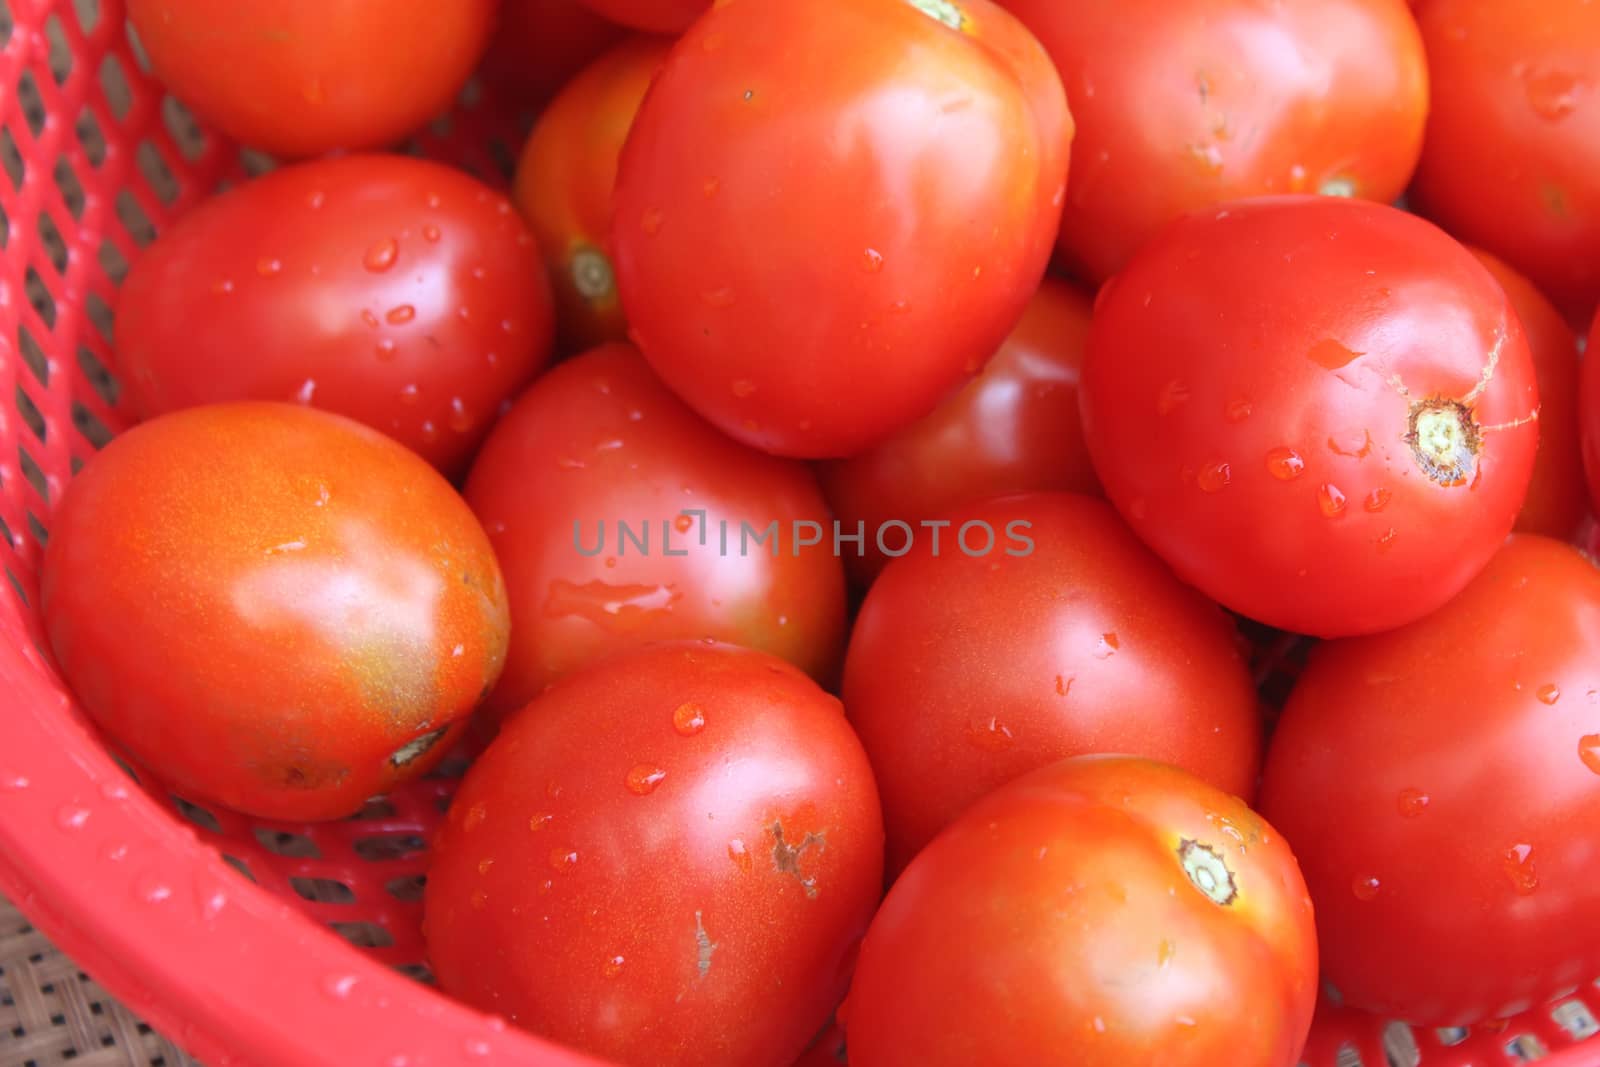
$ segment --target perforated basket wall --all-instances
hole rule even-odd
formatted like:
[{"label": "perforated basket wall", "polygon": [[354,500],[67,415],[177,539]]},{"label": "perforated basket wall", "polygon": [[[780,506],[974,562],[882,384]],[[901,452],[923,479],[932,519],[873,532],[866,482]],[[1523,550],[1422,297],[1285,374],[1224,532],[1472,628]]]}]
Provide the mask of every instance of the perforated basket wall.
[{"label": "perforated basket wall", "polygon": [[[43,649],[35,602],[35,571],[54,501],[77,468],[127,421],[119,408],[111,348],[113,294],[129,263],[166,223],[219,185],[269,166],[201,128],[148,77],[124,27],[121,0],[0,0],[0,530],[0,880],[0,889],[82,965],[168,1036],[209,1063],[410,1067],[455,1063],[578,1065],[586,1062],[456,1004],[431,989],[418,926],[427,840],[449,800],[462,760],[346,821],[312,826],[279,825],[200,808],[170,795],[161,782],[120,765],[75,706]],[[1306,1057],[1312,1067],[1395,1064],[1458,1067],[1538,1060],[1569,1067],[1600,1062],[1592,1044],[1600,989],[1590,986],[1520,1018],[1470,1033],[1412,1032],[1329,1010]],[[407,145],[503,185],[522,127],[481,90],[469,86],[457,108]],[[1293,648],[1278,644],[1260,670],[1269,691],[1281,657]]]}]

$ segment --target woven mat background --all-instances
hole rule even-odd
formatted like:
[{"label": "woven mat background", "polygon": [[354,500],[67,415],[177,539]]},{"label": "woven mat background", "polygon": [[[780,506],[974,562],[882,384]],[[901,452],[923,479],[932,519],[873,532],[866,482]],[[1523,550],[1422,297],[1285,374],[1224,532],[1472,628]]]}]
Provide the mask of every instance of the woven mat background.
[{"label": "woven mat background", "polygon": [[77,1067],[198,1067],[198,1063],[134,1016],[39,933],[10,903],[0,896],[0,1067],[31,1067],[69,1063]]}]

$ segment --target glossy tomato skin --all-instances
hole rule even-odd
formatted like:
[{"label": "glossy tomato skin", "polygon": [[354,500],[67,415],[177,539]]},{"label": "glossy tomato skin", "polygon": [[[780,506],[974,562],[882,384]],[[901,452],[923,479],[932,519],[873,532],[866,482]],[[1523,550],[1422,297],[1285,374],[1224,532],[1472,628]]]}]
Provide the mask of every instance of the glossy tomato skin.
[{"label": "glossy tomato skin", "polygon": [[1600,971],[1600,934],[1590,920],[1600,903],[1592,862],[1600,837],[1592,816],[1600,796],[1600,743],[1595,706],[1600,697],[1600,573],[1569,544],[1518,533],[1458,597],[1426,619],[1390,633],[1320,645],[1290,699],[1267,756],[1260,808],[1296,847],[1316,906],[1326,976],[1351,1005],[1428,1025],[1460,1025],[1513,1014]]},{"label": "glossy tomato skin", "polygon": [[1534,367],[1539,400],[1539,445],[1528,491],[1515,525],[1516,531],[1538,533],[1564,540],[1574,536],[1587,511],[1587,499],[1579,435],[1579,354],[1576,335],[1558,309],[1525,277],[1488,252],[1472,251],[1502,286],[1527,337]]},{"label": "glossy tomato skin", "polygon": [[1427,72],[1419,33],[1402,0],[1310,0],[1277,6],[1250,0],[1092,0],[1000,0],[1038,35],[1058,66],[1078,128],[1060,238],[1061,259],[1077,274],[1096,283],[1116,272],[1162,225],[1191,209],[1257,195],[1326,191],[1388,202],[1404,191],[1420,152],[1428,99]]},{"label": "glossy tomato skin", "polygon": [[642,106],[621,158],[612,233],[619,291],[636,341],[663,379],[714,425],[744,443],[782,455],[819,458],[853,455],[927,412],[965,376],[976,372],[1012,329],[1042,277],[1059,216],[1072,128],[1058,79],[1042,49],[1016,20],[984,0],[940,8],[961,22],[957,30],[903,0],[777,0],[718,5],[676,43]]},{"label": "glossy tomato skin", "polygon": [[626,1065],[780,1064],[791,1062],[812,1039],[844,992],[854,951],[881,893],[882,829],[870,768],[835,699],[791,666],[761,652],[697,642],[653,646],[571,674],[513,719],[465,777],[436,846],[424,902],[430,955],[443,989],[570,1046]]},{"label": "glossy tomato skin", "polygon": [[927,846],[893,887],[866,935],[843,1016],[852,1067],[934,1067],[976,1064],[1069,1064],[1084,1067],[1294,1067],[1312,1017],[1317,984],[1317,947],[1309,897],[1286,842],[1243,803],[1169,766],[1123,757],[1086,756],[1051,764],[985,797]]},{"label": "glossy tomato skin", "polygon": [[518,162],[513,197],[539,243],[557,300],[559,327],[564,347],[579,350],[608,341],[626,341],[627,331],[610,258],[606,251],[619,154],[651,79],[671,43],[663,38],[638,36],[616,45],[575,77],[538,120]]},{"label": "glossy tomato skin", "polygon": [[449,474],[458,473],[485,435],[499,405],[549,362],[554,318],[548,283],[530,234],[504,197],[453,167],[399,156],[367,155],[311,162],[283,169],[222,194],[187,214],[137,259],[118,297],[117,363],[135,409],[145,417],[199,404],[233,400],[296,401],[347,415],[394,437]]},{"label": "glossy tomato skin", "polygon": [[[1066,756],[1111,750],[1183,765],[1226,792],[1249,798],[1254,794],[1261,744],[1256,696],[1230,621],[1215,605],[1176,580],[1103,501],[1070,494],[1040,493],[1013,496],[953,511],[937,556],[929,538],[886,567],[862,604],[850,642],[843,687],[846,710],[872,759],[884,804],[889,869],[897,873],[941,829],[976,799],[1028,771]],[[960,549],[957,534],[967,524],[987,524],[1006,546],[976,557]],[[1013,525],[1032,545],[1013,548],[1005,534]]]},{"label": "glossy tomato skin", "polygon": [[620,25],[658,34],[678,34],[688,28],[694,20],[711,6],[711,0],[581,0],[589,8]]},{"label": "glossy tomato skin", "polygon": [[[688,410],[656,379],[634,348],[610,344],[564,362],[532,386],[501,420],[470,471],[464,494],[487,529],[506,574],[515,626],[507,669],[487,708],[496,716],[521,708],[552,680],[607,653],[665,639],[713,637],[774,653],[822,679],[832,675],[842,651],[846,622],[844,568],[832,551],[830,518],[813,474],[805,465],[760,454],[726,439]],[[820,545],[797,549],[794,523],[815,523],[824,532]],[[777,535],[759,542],[750,539],[776,521]]]},{"label": "glossy tomato skin", "polygon": [[[1037,490],[1064,490],[1097,494],[1098,486],[1082,435],[1077,389],[1091,313],[1090,300],[1070,284],[1047,277],[1009,336],[979,374],[927,416],[899,430],[891,438],[851,458],[819,466],[825,493],[838,519],[850,529],[860,520],[872,532],[895,519],[915,526],[953,507],[990,496]],[[888,560],[873,539],[864,555],[846,555],[846,564],[863,584],[870,583]]]},{"label": "glossy tomato skin", "polygon": [[309,0],[263,0],[230,6],[227,17],[220,17],[214,0],[128,0],[127,13],[159,79],[183,102],[234,140],[284,158],[308,157],[336,149],[369,149],[390,146],[446,109],[488,44],[497,5],[495,0],[350,0],[335,4]]},{"label": "glossy tomato skin", "polygon": [[508,630],[507,597],[488,539],[456,492],[418,457],[381,435],[337,415],[281,404],[221,404],[162,416],[118,436],[70,484],[53,519],[41,577],[42,613],[57,662],[85,708],[111,738],[185,797],[271,819],[305,820],[338,818],[435,764],[503,666]]},{"label": "glossy tomato skin", "polygon": [[1589,90],[1600,78],[1600,11],[1583,0],[1427,0],[1416,8],[1427,51],[1433,91],[1425,145],[1412,194],[1412,205],[1462,240],[1489,250],[1529,277],[1575,321],[1588,321],[1600,292],[1600,115]]},{"label": "glossy tomato skin", "polygon": [[1535,374],[1524,333],[1499,284],[1472,255],[1431,224],[1381,204],[1308,196],[1263,198],[1192,214],[1161,233],[1099,295],[1080,392],[1087,444],[1108,495],[1139,534],[1185,579],[1235,611],[1282,629],[1318,636],[1350,635],[1400,626],[1440,606],[1469,582],[1511,529],[1527,489],[1538,441]]},{"label": "glossy tomato skin", "polygon": [[[1591,506],[1595,511],[1600,512],[1600,359],[1588,355],[1600,351],[1600,314],[1598,314],[1588,336],[1584,357],[1580,363],[1580,385],[1579,406],[1580,444]],[[1600,544],[1600,535],[1595,540]]]},{"label": "glossy tomato skin", "polygon": [[537,111],[545,107],[580,70],[623,39],[626,31],[592,11],[578,0],[503,0],[494,36],[480,66],[480,74],[502,95]]}]

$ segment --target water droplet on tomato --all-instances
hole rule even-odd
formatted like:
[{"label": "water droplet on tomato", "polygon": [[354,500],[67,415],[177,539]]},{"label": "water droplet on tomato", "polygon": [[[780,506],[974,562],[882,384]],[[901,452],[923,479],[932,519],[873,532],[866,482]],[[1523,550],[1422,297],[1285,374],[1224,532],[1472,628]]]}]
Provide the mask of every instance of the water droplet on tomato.
[{"label": "water droplet on tomato", "polygon": [[402,304],[390,309],[384,316],[387,322],[394,325],[404,324],[412,321],[415,317],[415,308],[409,304]]},{"label": "water droplet on tomato", "polygon": [[975,718],[969,722],[967,730],[967,739],[975,747],[981,750],[991,752],[1002,751],[1011,747],[1016,741],[1010,728],[994,716]]},{"label": "water droplet on tomato", "polygon": [[382,273],[393,267],[397,259],[398,251],[398,242],[390,236],[374,244],[367,251],[363,259],[363,265],[369,272]]},{"label": "water droplet on tomato", "polygon": [[473,910],[483,910],[487,904],[488,898],[487,892],[480,888],[472,891],[470,898],[470,904]]},{"label": "water droplet on tomato", "polygon": [[625,786],[633,795],[646,796],[653,792],[666,777],[666,771],[657,765],[640,763],[631,768],[625,776]]},{"label": "water droplet on tomato", "polygon": [[1540,886],[1532,855],[1532,845],[1518,843],[1507,849],[1503,856],[1503,870],[1519,895],[1530,895]]},{"label": "water droplet on tomato", "polygon": [[464,401],[459,397],[453,397],[450,402],[450,412],[449,424],[452,430],[458,433],[467,433],[475,426],[475,418],[465,405]]},{"label": "water droplet on tomato", "polygon": [[331,999],[342,1000],[347,1000],[359,981],[356,975],[342,974],[325,976],[322,985],[323,990]]},{"label": "water droplet on tomato", "polygon": [[313,210],[321,208],[325,202],[325,193],[320,190],[314,190],[307,196],[307,206]]},{"label": "water droplet on tomato", "polygon": [[1196,479],[1198,487],[1203,491],[1209,493],[1216,493],[1225,488],[1231,482],[1231,466],[1226,462],[1218,461],[1207,464],[1200,469]]},{"label": "water droplet on tomato", "polygon": [[430,444],[436,442],[438,438],[438,431],[436,425],[430,420],[424,420],[419,428],[419,435],[422,441]]},{"label": "water droplet on tomato", "polygon": [[558,847],[551,850],[547,858],[549,866],[559,873],[566,873],[574,869],[578,861],[578,852],[574,849],[566,847]]},{"label": "water droplet on tomato", "polygon": [[745,844],[741,839],[736,838],[729,841],[727,849],[728,856],[743,873],[749,873],[752,868],[752,858]]},{"label": "water droplet on tomato", "polygon": [[308,405],[312,403],[316,387],[316,381],[308,379],[301,385],[296,393],[295,400],[302,405]]},{"label": "water droplet on tomato", "polygon": [[1558,121],[1568,116],[1577,108],[1578,79],[1573,75],[1563,71],[1542,71],[1528,70],[1523,75],[1526,96],[1530,105],[1539,116],[1549,121]]},{"label": "water droplet on tomato", "polygon": [[1343,514],[1346,509],[1346,496],[1338,487],[1328,483],[1324,483],[1318,488],[1317,495],[1319,509],[1325,517],[1333,518]]},{"label": "water droplet on tomato", "polygon": [[1393,496],[1390,491],[1380,487],[1372,490],[1364,499],[1363,506],[1366,511],[1373,513],[1381,512]]},{"label": "water droplet on tomato", "polygon": [[474,804],[465,811],[462,820],[462,830],[468,832],[474,830],[483,823],[487,816],[486,806],[480,802]]},{"label": "water droplet on tomato", "polygon": [[231,294],[234,290],[234,282],[230,279],[219,279],[212,284],[211,289],[213,293],[220,295]]},{"label": "water droplet on tomato", "polygon": [[379,325],[379,321],[376,315],[370,309],[363,309],[360,313],[363,323],[372,328],[377,328]]},{"label": "water droplet on tomato", "polygon": [[537,812],[530,816],[528,825],[531,832],[538,832],[544,830],[546,827],[554,818],[553,814],[546,812]]},{"label": "water droplet on tomato", "polygon": [[1381,882],[1377,877],[1369,875],[1358,875],[1352,880],[1351,887],[1353,895],[1360,901],[1373,901],[1379,894],[1381,887]]},{"label": "water droplet on tomato", "polygon": [[495,860],[491,857],[486,857],[479,860],[477,866],[477,870],[480,876],[487,875],[492,868]]},{"label": "water droplet on tomato", "polygon": [[376,342],[375,349],[376,354],[379,359],[386,362],[390,361],[395,357],[396,351],[396,344],[392,339],[384,338]]},{"label": "water droplet on tomato", "polygon": [[1191,389],[1187,383],[1177,379],[1173,379],[1164,386],[1158,396],[1156,406],[1158,414],[1164,416],[1169,415],[1179,407],[1188,402],[1191,396]]},{"label": "water droplet on tomato", "polygon": [[419,390],[417,385],[413,383],[402,387],[399,394],[399,399],[402,404],[411,405],[417,402],[419,395]]},{"label": "water droplet on tomato", "polygon": [[1329,370],[1336,370],[1344,367],[1365,353],[1353,350],[1337,340],[1329,338],[1316,343],[1308,350],[1307,355],[1310,360]]},{"label": "water droplet on tomato", "polygon": [[1423,815],[1431,801],[1429,794],[1414,788],[1407,788],[1400,791],[1397,803],[1400,814],[1405,817],[1412,818]]},{"label": "water droplet on tomato", "polygon": [[424,225],[421,230],[422,235],[427,242],[434,243],[439,241],[441,237],[441,232],[439,227],[430,223]]},{"label": "water droplet on tomato", "polygon": [[77,806],[68,806],[60,809],[57,813],[57,824],[62,830],[74,831],[82,828],[90,818],[91,813],[88,809]]},{"label": "water droplet on tomato", "polygon": [[1547,684],[1537,689],[1536,696],[1539,701],[1547,705],[1554,705],[1559,701],[1561,694],[1559,687],[1554,684]]},{"label": "water droplet on tomato", "polygon": [[1305,463],[1298,453],[1288,447],[1278,447],[1270,450],[1265,456],[1265,464],[1269,474],[1281,481],[1288,481],[1299,477],[1305,469]]},{"label": "water droplet on tomato", "polygon": [[1225,409],[1225,419],[1231,423],[1241,423],[1250,417],[1253,411],[1253,406],[1250,400],[1243,398],[1235,398],[1228,403]]},{"label": "water droplet on tomato", "polygon": [[864,249],[862,265],[865,272],[875,274],[882,270],[884,258],[877,250],[870,248]]},{"label": "water droplet on tomato", "polygon": [[1377,550],[1381,553],[1385,553],[1392,549],[1394,543],[1397,537],[1397,531],[1391,526],[1381,535],[1377,538],[1376,543]]},{"label": "water droplet on tomato", "polygon": [[1580,738],[1578,748],[1581,761],[1592,772],[1600,776],[1600,734],[1589,734]]},{"label": "water droplet on tomato", "polygon": [[1364,458],[1371,453],[1372,443],[1368,430],[1361,430],[1334,434],[1327,439],[1327,447],[1336,454],[1352,458]]},{"label": "water droplet on tomato", "polygon": [[693,736],[701,732],[706,723],[705,714],[699,705],[692,702],[687,702],[678,706],[673,713],[673,725],[676,732],[680,735],[686,737]]},{"label": "water droplet on tomato", "polygon": [[603,970],[605,977],[610,978],[617,978],[621,973],[625,964],[625,957],[617,955],[608,958],[604,963]]},{"label": "water droplet on tomato", "polygon": [[280,273],[283,265],[280,259],[274,258],[262,258],[257,261],[256,270],[259,276],[266,278],[274,277]]},{"label": "water droplet on tomato", "polygon": [[1099,637],[1093,656],[1098,659],[1107,659],[1115,653],[1120,647],[1120,642],[1118,636],[1115,632],[1106,632]]}]

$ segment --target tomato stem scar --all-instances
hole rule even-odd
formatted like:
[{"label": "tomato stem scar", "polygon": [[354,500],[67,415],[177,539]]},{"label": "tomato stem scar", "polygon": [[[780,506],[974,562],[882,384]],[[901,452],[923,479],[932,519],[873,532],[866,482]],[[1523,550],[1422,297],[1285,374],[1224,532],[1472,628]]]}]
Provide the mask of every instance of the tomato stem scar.
[{"label": "tomato stem scar", "polygon": [[1220,907],[1232,905],[1238,894],[1232,873],[1220,854],[1205,844],[1189,839],[1182,839],[1177,853],[1185,873],[1193,885]]}]

